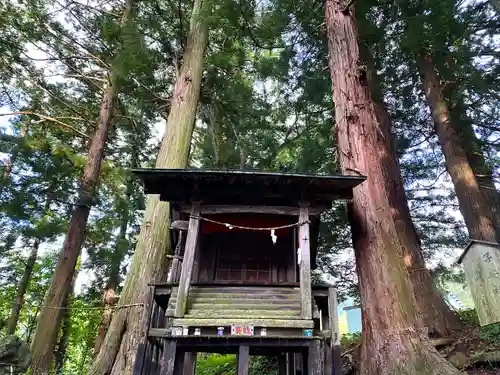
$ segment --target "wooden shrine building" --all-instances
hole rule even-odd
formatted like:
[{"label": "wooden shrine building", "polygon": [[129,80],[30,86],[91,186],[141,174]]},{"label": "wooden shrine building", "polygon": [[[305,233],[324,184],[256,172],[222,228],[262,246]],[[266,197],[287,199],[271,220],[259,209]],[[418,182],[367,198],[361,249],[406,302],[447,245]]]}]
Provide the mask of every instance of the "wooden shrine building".
[{"label": "wooden shrine building", "polygon": [[339,375],[339,343],[335,289],[328,285],[311,285],[311,270],[315,268],[320,215],[335,200],[352,198],[352,189],[363,181],[364,177],[306,175],[228,171],[140,169],[132,171],[143,181],[146,194],[158,194],[161,200],[171,202],[171,234],[172,244],[171,267],[163,283],[151,284],[151,301],[148,307],[149,323],[138,350],[134,375],[179,375],[193,375],[197,352],[234,353],[238,357],[237,375],[247,375],[249,355],[279,356],[280,375]]}]

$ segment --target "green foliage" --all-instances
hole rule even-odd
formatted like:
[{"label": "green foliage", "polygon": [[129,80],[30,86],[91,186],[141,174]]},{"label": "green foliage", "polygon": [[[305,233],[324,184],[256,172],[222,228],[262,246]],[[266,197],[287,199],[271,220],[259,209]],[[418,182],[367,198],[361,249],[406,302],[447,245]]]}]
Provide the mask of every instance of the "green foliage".
[{"label": "green foliage", "polygon": [[461,310],[457,312],[459,316],[462,321],[469,325],[475,326],[479,326],[479,321],[476,310],[474,309],[467,309],[465,310]]},{"label": "green foliage", "polygon": [[496,323],[481,327],[480,338],[488,343],[495,345],[497,345],[500,341],[500,323]]},{"label": "green foliage", "polygon": [[236,355],[225,355],[213,354],[211,355],[198,355],[196,366],[196,373],[202,375],[225,375],[234,374],[236,370]]},{"label": "green foliage", "polygon": [[[205,354],[199,354],[197,359],[196,368],[196,373],[203,375],[225,375],[234,374],[236,371],[237,361],[235,355]],[[277,375],[278,370],[277,365],[277,357],[266,357],[260,356],[256,357],[252,356],[249,362],[249,375]]]},{"label": "green foliage", "polygon": [[360,332],[358,333],[349,333],[342,335],[341,339],[341,343],[342,347],[347,348],[360,344],[361,340],[361,334]]}]

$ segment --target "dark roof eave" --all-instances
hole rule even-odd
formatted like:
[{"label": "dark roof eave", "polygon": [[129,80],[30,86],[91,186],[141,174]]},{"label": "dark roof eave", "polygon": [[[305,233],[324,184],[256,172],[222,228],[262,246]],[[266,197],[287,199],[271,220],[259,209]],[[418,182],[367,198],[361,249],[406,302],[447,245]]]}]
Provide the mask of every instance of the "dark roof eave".
[{"label": "dark roof eave", "polygon": [[234,194],[229,188],[235,186],[241,189],[243,193],[257,194],[265,195],[270,193],[278,199],[291,200],[295,199],[306,191],[311,196],[321,201],[331,201],[337,199],[349,199],[352,194],[352,188],[363,182],[366,178],[362,176],[334,176],[322,175],[243,171],[183,169],[133,169],[132,172],[144,182],[146,194],[160,194],[162,200],[168,200],[174,202],[184,201],[194,190],[198,190],[217,201],[221,199],[220,190],[228,188],[227,192]]}]

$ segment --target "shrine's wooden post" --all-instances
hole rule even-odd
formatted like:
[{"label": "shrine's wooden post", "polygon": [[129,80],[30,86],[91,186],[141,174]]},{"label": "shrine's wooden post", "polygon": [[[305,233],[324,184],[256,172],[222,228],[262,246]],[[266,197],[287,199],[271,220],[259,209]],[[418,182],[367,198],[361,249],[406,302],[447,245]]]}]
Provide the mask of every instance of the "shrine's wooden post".
[{"label": "shrine's wooden post", "polygon": [[187,352],[185,353],[184,362],[184,368],[183,375],[195,375],[197,353],[195,352]]},{"label": "shrine's wooden post", "polygon": [[163,346],[163,351],[161,360],[160,365],[160,375],[173,375],[174,373],[176,359],[177,353],[177,344],[176,340],[170,339],[164,341]]},{"label": "shrine's wooden post", "polygon": [[311,273],[310,256],[309,210],[307,204],[301,204],[299,218],[299,231],[298,240],[299,248],[298,252],[300,273],[300,286],[302,319],[312,319]]},{"label": "shrine's wooden post", "polygon": [[198,238],[200,222],[199,216],[200,214],[200,202],[193,202],[192,205],[186,241],[181,273],[179,282],[177,298],[175,310],[175,317],[183,317],[186,311],[188,294],[191,281],[191,277],[193,268],[195,252]]},{"label": "shrine's wooden post", "polygon": [[240,345],[237,357],[237,375],[248,375],[249,357],[249,346],[244,345]]},{"label": "shrine's wooden post", "polygon": [[321,340],[314,339],[310,341],[308,350],[307,367],[307,375],[322,375],[323,363],[322,359],[322,355]]}]

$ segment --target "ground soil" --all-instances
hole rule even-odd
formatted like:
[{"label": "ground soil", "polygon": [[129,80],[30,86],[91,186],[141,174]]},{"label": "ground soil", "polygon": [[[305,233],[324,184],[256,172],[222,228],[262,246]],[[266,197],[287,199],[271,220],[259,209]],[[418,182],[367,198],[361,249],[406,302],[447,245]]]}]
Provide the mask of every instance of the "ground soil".
[{"label": "ground soil", "polygon": [[[500,337],[493,337],[485,335],[481,328],[475,327],[468,327],[455,333],[452,337],[432,340],[438,351],[466,374],[471,375],[491,375],[495,374],[500,375]],[[342,366],[344,375],[356,375],[359,366],[360,346],[360,341],[356,340],[345,344],[342,357]],[[495,361],[484,361],[485,354],[495,357]]]}]

